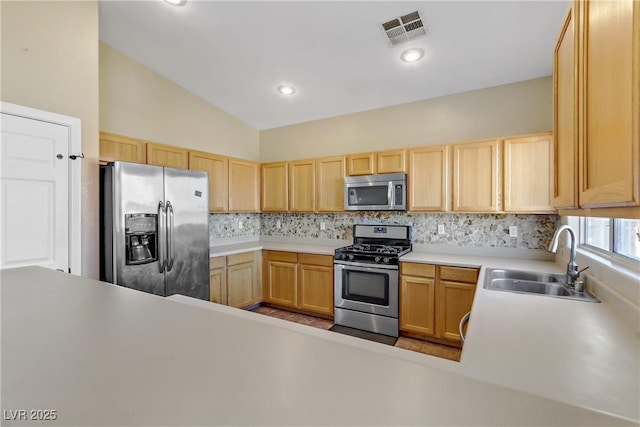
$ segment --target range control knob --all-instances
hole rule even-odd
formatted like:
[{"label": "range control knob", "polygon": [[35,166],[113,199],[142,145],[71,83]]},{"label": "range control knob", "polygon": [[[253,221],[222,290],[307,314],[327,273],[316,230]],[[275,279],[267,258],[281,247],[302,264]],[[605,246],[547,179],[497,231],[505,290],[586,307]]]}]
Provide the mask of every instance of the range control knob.
[{"label": "range control knob", "polygon": [[354,259],[354,255],[353,254],[349,254],[348,257],[349,260],[353,260]]},{"label": "range control knob", "polygon": [[375,262],[380,262],[381,258],[380,256],[376,256],[375,258]]},{"label": "range control knob", "polygon": [[384,263],[387,264],[389,263],[389,257],[384,257],[383,260]]}]

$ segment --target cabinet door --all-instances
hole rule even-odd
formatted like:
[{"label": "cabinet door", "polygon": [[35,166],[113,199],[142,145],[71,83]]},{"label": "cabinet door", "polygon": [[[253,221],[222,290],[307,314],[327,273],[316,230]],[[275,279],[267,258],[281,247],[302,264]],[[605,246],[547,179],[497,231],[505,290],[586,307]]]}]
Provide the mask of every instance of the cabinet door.
[{"label": "cabinet door", "polygon": [[362,153],[347,156],[347,175],[351,176],[358,175],[364,175],[373,174],[377,171],[375,170],[376,164],[376,158],[375,153]]},{"label": "cabinet door", "polygon": [[459,324],[464,315],[471,310],[476,288],[476,284],[448,281],[441,278],[437,284],[436,297],[437,301],[436,310],[436,336],[442,338],[453,341],[460,342],[459,328]]},{"label": "cabinet door", "polygon": [[322,255],[299,254],[299,281],[298,308],[308,311],[323,314],[332,315],[334,311],[333,263],[333,257]]},{"label": "cabinet door", "polygon": [[397,173],[406,172],[406,150],[401,149],[399,150],[390,150],[376,153],[377,161],[377,168],[376,173]]},{"label": "cabinet door", "polygon": [[208,172],[209,180],[209,208],[210,212],[223,212],[228,210],[228,159],[225,157],[207,153],[193,151],[189,151],[189,169]]},{"label": "cabinet door", "polygon": [[228,305],[234,307],[240,308],[245,307],[254,303],[253,291],[255,278],[255,266],[253,261],[245,263],[229,266],[227,269],[227,291]]},{"label": "cabinet door", "polygon": [[276,163],[261,164],[262,178],[262,189],[261,193],[262,197],[261,208],[263,212],[280,212],[288,210],[288,166],[287,162],[276,162]]},{"label": "cabinet door", "polygon": [[409,211],[448,211],[450,207],[450,150],[448,146],[428,146],[409,150],[409,172],[408,176],[409,196]]},{"label": "cabinet door", "polygon": [[587,1],[578,3],[582,8],[580,66],[582,78],[579,97],[581,108],[580,114],[581,132],[579,141],[580,159],[579,181],[580,185],[579,203],[583,207],[635,206],[639,204],[640,169],[640,76],[640,17],[640,2],[632,0],[613,1]]},{"label": "cabinet door", "polygon": [[536,213],[555,212],[551,205],[552,183],[552,138],[550,133],[546,133],[524,137],[509,138],[503,141],[504,161],[504,210],[508,212],[527,212]]},{"label": "cabinet door", "polygon": [[489,140],[470,143],[453,145],[453,210],[464,212],[494,212],[500,210],[499,197],[499,140]]},{"label": "cabinet door", "polygon": [[284,306],[296,307],[297,303],[297,254],[293,253],[269,251],[265,251],[264,273],[263,276],[264,283],[263,300]]},{"label": "cabinet door", "polygon": [[163,166],[175,168],[188,169],[188,153],[186,149],[167,145],[152,143],[146,143],[147,157],[147,164],[159,166]]},{"label": "cabinet door", "polygon": [[345,165],[345,157],[343,156],[316,159],[316,169],[317,177],[316,194],[317,212],[339,212],[344,211],[344,187]]},{"label": "cabinet door", "polygon": [[554,144],[554,167],[553,206],[560,208],[571,208],[577,206],[578,174],[578,162],[577,101],[577,81],[576,77],[577,65],[576,33],[577,29],[575,14],[575,8],[571,7],[566,17],[554,50],[554,69],[553,73],[554,85],[554,128],[553,132]]},{"label": "cabinet door", "polygon": [[259,183],[259,167],[258,163],[236,159],[229,159],[229,211],[234,212],[259,212],[259,192],[260,188]]},{"label": "cabinet door", "polygon": [[434,335],[435,331],[435,316],[434,312],[435,306],[435,286],[433,278],[410,276],[402,276],[400,284],[400,329],[404,331],[418,333],[428,335]]},{"label": "cabinet door", "polygon": [[119,160],[137,163],[146,163],[146,150],[144,142],[136,139],[104,132],[100,132],[99,159],[101,163],[105,163]]},{"label": "cabinet door", "polygon": [[290,207],[290,211],[295,212],[313,212],[315,209],[315,160],[301,160],[290,162],[289,166],[290,170],[289,177]]}]

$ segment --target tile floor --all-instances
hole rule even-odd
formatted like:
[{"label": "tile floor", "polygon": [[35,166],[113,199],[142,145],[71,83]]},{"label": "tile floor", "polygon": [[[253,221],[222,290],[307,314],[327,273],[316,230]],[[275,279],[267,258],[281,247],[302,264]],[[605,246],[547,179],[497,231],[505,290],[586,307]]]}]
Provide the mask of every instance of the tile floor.
[{"label": "tile floor", "polygon": [[[451,360],[459,361],[461,353],[460,349],[456,348],[424,341],[407,337],[400,337],[396,342],[395,347],[401,348]],[[332,321],[312,316],[291,312],[266,306],[259,306],[252,311],[269,316],[274,317],[323,329],[328,329],[333,325]]]}]

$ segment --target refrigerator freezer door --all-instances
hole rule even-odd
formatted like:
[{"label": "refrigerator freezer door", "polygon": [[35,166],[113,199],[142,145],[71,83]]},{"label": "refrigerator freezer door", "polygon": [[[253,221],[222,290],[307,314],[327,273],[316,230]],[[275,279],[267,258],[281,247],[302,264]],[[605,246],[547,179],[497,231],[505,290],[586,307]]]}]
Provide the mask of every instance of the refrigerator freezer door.
[{"label": "refrigerator freezer door", "polygon": [[156,241],[158,254],[163,240],[161,234],[162,227],[161,220],[162,212],[159,212],[159,206],[164,200],[164,189],[163,167],[123,162],[114,162],[112,166],[112,175],[111,184],[113,188],[112,200],[113,208],[106,207],[105,216],[112,215],[111,219],[113,232],[111,245],[113,249],[111,256],[113,260],[113,276],[111,281],[107,272],[107,280],[119,285],[138,290],[163,296],[165,295],[165,279],[161,269],[162,258],[159,256],[157,261],[141,264],[127,264],[126,227],[126,215],[139,214],[157,215],[157,234]]},{"label": "refrigerator freezer door", "polygon": [[207,173],[171,168],[165,168],[165,199],[167,207],[167,251],[166,296],[174,294],[180,294],[209,301],[209,243],[208,220],[209,193]]}]

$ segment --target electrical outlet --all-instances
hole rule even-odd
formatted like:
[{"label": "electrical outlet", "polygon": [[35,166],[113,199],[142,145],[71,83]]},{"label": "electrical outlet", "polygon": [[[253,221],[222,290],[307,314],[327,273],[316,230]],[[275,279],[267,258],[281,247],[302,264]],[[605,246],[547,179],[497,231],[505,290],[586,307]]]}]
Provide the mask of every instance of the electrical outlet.
[{"label": "electrical outlet", "polygon": [[277,220],[276,224],[276,228],[279,229],[281,229],[282,225],[281,220]]},{"label": "electrical outlet", "polygon": [[438,224],[437,229],[438,234],[440,235],[444,235],[445,233],[445,229],[444,224]]},{"label": "electrical outlet", "polygon": [[239,221],[238,224],[238,229],[241,229],[239,230],[243,229],[243,221]]},{"label": "electrical outlet", "polygon": [[320,221],[320,230],[324,230],[322,231],[326,230],[326,224],[323,220],[321,223]]},{"label": "electrical outlet", "polygon": [[509,226],[509,236],[512,237],[517,237],[518,235],[518,231],[517,226]]}]

